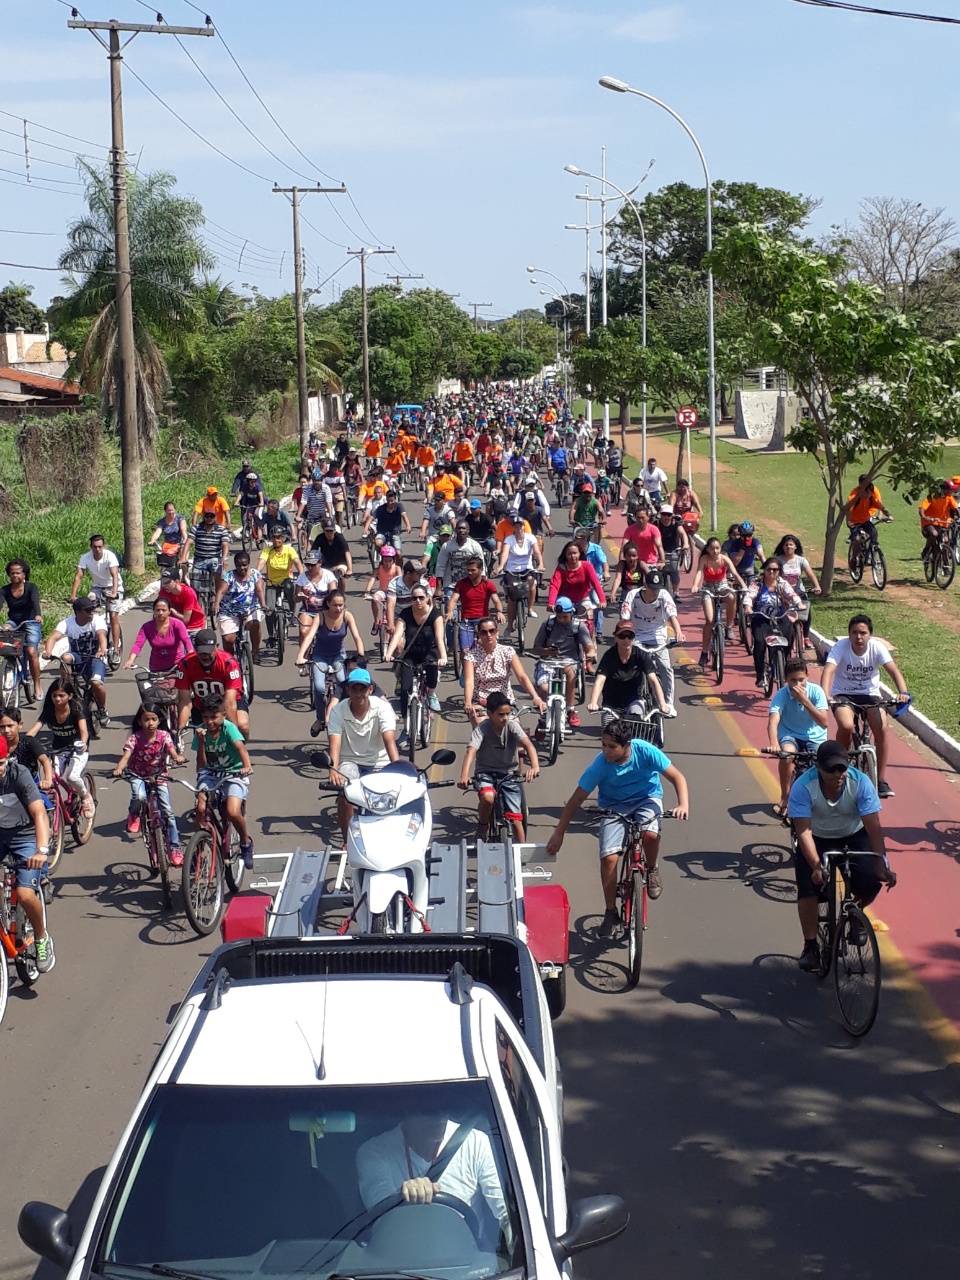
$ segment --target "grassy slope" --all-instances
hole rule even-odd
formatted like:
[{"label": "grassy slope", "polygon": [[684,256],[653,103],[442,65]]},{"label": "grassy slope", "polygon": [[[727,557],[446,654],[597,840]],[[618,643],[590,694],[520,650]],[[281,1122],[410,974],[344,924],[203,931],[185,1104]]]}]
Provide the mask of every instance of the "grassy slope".
[{"label": "grassy slope", "polygon": [[[856,587],[841,567],[830,601],[813,601],[813,624],[826,635],[844,634],[851,614],[864,611],[873,619],[875,631],[895,647],[895,658],[920,709],[951,734],[958,727],[956,674],[960,666],[960,636],[945,621],[960,629],[960,575],[945,593],[925,583],[920,560],[921,543],[917,513],[882,483],[880,489],[895,521],[880,527],[880,538],[887,560],[890,584],[884,593],[878,593],[869,577]],[[736,519],[754,519],[766,551],[771,554],[783,531],[797,533],[816,571],[822,562],[826,498],[817,463],[807,455],[749,452],[724,441],[718,441],[718,516],[722,533]],[[675,434],[658,438],[658,458],[671,474],[676,460],[677,438]],[[947,447],[941,469],[944,475],[960,474],[960,447]],[[708,439],[699,435],[694,438],[694,453],[708,455]],[[695,477],[698,494],[706,505],[708,488],[705,477]],[[845,542],[840,541],[839,564],[845,565]],[[909,596],[897,587],[909,588]]]},{"label": "grassy slope", "polygon": [[[46,631],[64,615],[63,601],[71,589],[78,558],[86,550],[89,537],[96,532],[103,533],[108,545],[118,548],[123,544],[121,491],[117,488],[99,498],[63,507],[29,519],[21,518],[0,533],[0,565],[15,556],[25,558],[31,566],[31,579],[39,585]],[[145,486],[143,495],[145,536],[149,537],[167,499],[175,501],[179,510],[188,516],[208,485],[213,484],[228,493],[237,464],[221,462],[204,471],[169,481],[158,481]],[[288,493],[294,487],[298,454],[296,445],[258,452],[254,461],[268,495]],[[127,594],[140,588],[143,581],[124,571]],[[152,567],[151,557],[147,558],[148,578]]]}]

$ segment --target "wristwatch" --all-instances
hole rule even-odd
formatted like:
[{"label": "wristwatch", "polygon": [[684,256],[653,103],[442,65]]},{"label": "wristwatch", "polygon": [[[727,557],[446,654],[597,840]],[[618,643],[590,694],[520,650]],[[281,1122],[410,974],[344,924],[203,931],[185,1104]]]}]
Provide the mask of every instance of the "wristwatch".
[{"label": "wristwatch", "polygon": [[37,845],[37,853],[45,854],[49,852],[49,845]]}]

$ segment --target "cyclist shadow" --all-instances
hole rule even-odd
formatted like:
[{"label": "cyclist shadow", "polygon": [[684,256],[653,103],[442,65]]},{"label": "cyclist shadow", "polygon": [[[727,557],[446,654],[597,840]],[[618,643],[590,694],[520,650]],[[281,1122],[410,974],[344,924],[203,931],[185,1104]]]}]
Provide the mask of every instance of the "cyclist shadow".
[{"label": "cyclist shadow", "polygon": [[626,940],[622,937],[614,940],[600,938],[598,931],[602,920],[602,913],[578,917],[571,930],[568,969],[580,985],[598,994],[618,994],[629,989]]},{"label": "cyclist shadow", "polygon": [[730,850],[714,851],[699,851],[664,855],[667,861],[676,864],[686,878],[701,883],[738,881],[750,888],[765,900],[778,903],[793,902],[796,896],[795,882],[792,872],[792,854],[790,849],[765,840],[744,844],[739,854]]},{"label": "cyclist shadow", "polygon": [[193,940],[196,936],[185,920],[179,886],[175,875],[172,908],[163,907],[159,881],[143,863],[118,861],[106,866],[102,877],[77,877],[72,880],[60,880],[60,892],[64,897],[63,889],[72,884],[86,896],[93,895],[93,900],[106,910],[99,912],[90,909],[85,914],[89,919],[111,918],[113,912],[142,919],[145,923],[140,935],[144,941],[156,944]]}]

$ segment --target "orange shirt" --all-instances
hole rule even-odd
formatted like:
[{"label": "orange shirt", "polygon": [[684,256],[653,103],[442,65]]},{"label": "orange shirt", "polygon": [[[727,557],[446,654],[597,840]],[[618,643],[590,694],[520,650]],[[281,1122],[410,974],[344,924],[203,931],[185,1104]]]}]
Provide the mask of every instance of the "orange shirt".
[{"label": "orange shirt", "polygon": [[[514,532],[514,525],[512,516],[503,518],[497,523],[495,531],[496,542],[501,543]],[[532,531],[528,522],[524,519],[524,532],[529,535]]]},{"label": "orange shirt", "polygon": [[205,511],[214,511],[217,524],[223,527],[229,527],[230,521],[230,503],[220,494],[214,498],[205,495],[196,505],[194,510],[195,522],[199,524]]},{"label": "orange shirt", "polygon": [[454,450],[454,459],[459,462],[464,462],[473,460],[475,455],[472,446],[467,439],[456,442]]},{"label": "orange shirt", "polygon": [[382,480],[372,481],[367,480],[360,487],[358,495],[358,500],[361,504],[365,503],[373,498],[375,488],[379,486],[385,494],[385,487]]},{"label": "orange shirt", "polygon": [[[850,509],[847,522],[851,525],[867,523],[873,515],[878,513],[882,506],[880,493],[876,486],[872,486],[868,496],[859,498]],[[858,489],[854,489],[848,496],[848,502],[858,497]]]},{"label": "orange shirt", "polygon": [[369,439],[364,446],[365,452],[365,456],[369,458],[380,457],[381,453],[381,441],[378,439]]},{"label": "orange shirt", "polygon": [[436,460],[435,451],[428,445],[422,445],[418,447],[416,454],[416,460],[419,466],[433,466]]},{"label": "orange shirt", "polygon": [[402,445],[403,451],[408,459],[412,459],[416,454],[418,447],[418,438],[412,434],[408,434],[403,438]]},{"label": "orange shirt", "polygon": [[920,504],[921,527],[925,527],[928,523],[948,521],[960,511],[960,505],[952,495],[948,494],[927,499]]},{"label": "orange shirt", "polygon": [[462,482],[445,472],[431,483],[428,499],[434,492],[441,492],[448,501],[452,500],[458,492],[462,492],[464,487]]},{"label": "orange shirt", "polygon": [[385,468],[395,474],[402,472],[404,465],[404,458],[402,452],[394,451],[389,454],[385,464]]}]

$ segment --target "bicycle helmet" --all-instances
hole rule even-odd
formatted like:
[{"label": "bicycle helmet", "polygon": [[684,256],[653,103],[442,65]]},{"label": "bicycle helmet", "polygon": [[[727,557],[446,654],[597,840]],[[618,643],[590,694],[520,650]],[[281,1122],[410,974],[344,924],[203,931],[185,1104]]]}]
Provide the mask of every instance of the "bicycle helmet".
[{"label": "bicycle helmet", "polygon": [[395,557],[397,554],[396,549],[390,544],[384,544],[381,549],[381,556],[384,558],[388,558]]},{"label": "bicycle helmet", "polygon": [[739,527],[743,536],[752,536],[755,531],[753,523],[750,521],[741,521]]},{"label": "bicycle helmet", "polygon": [[284,537],[286,532],[282,525],[276,525],[270,530],[270,538]]}]

